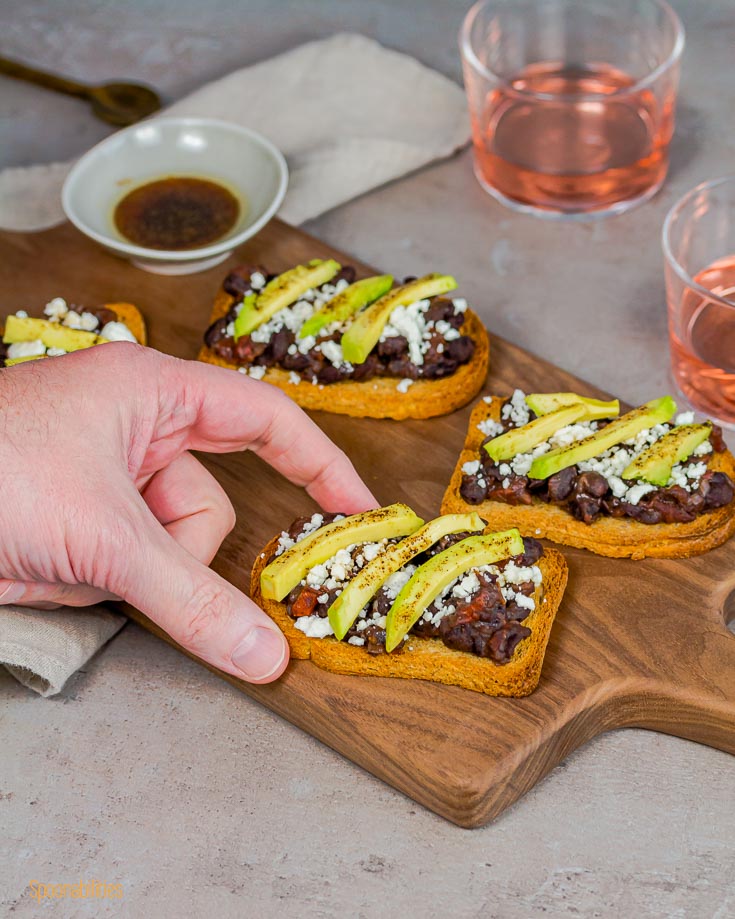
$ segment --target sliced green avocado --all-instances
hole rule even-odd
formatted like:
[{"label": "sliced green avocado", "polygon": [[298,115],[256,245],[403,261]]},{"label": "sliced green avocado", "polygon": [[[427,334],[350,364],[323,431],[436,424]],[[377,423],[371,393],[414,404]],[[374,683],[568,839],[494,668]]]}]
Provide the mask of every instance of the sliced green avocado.
[{"label": "sliced green avocado", "polygon": [[53,323],[47,320],[36,318],[9,315],[6,320],[3,338],[3,342],[7,344],[30,341],[40,339],[47,348],[60,348],[68,352],[79,350],[99,344],[107,342],[107,339],[92,332],[69,328],[59,323]]},{"label": "sliced green avocado", "polygon": [[449,584],[471,568],[489,564],[520,554],[524,551],[523,541],[518,530],[514,529],[478,536],[471,536],[436,555],[423,565],[419,567],[398,595],[387,615],[386,628],[386,651],[390,652],[397,647],[428,606]]},{"label": "sliced green avocado", "polygon": [[239,340],[243,335],[248,334],[247,330],[252,320],[252,316],[257,298],[257,294],[251,292],[244,299],[239,312],[234,321],[234,337],[235,341]]},{"label": "sliced green avocado", "polygon": [[389,291],[393,282],[393,278],[390,274],[358,280],[332,298],[311,316],[303,325],[298,334],[299,338],[314,336],[324,327],[334,322],[343,321],[365,306],[381,297]]},{"label": "sliced green avocado", "polygon": [[655,425],[669,421],[676,411],[676,403],[669,395],[651,401],[623,415],[589,437],[583,440],[566,447],[556,449],[536,458],[533,462],[528,473],[529,478],[546,479],[560,470],[599,455],[607,449],[633,437],[641,431]]},{"label": "sliced green avocado", "polygon": [[261,574],[261,588],[264,598],[282,600],[301,580],[311,568],[326,561],[341,549],[353,544],[409,535],[425,523],[405,504],[398,503],[393,505],[350,516],[330,523],[316,530],[277,557],[264,568]]},{"label": "sliced green avocado", "polygon": [[689,424],[677,426],[662,437],[631,462],[622,474],[622,479],[642,479],[651,484],[662,486],[668,484],[673,466],[689,457],[699,445],[708,438],[712,429],[711,423],[707,422],[703,424]]},{"label": "sliced green avocado", "polygon": [[358,314],[342,337],[341,343],[345,360],[353,364],[360,364],[364,362],[379,339],[392,312],[399,306],[407,306],[417,301],[440,295],[456,288],[457,284],[452,276],[433,273],[392,290]]},{"label": "sliced green avocado", "polygon": [[246,298],[235,322],[235,339],[248,334],[265,322],[282,309],[294,303],[307,291],[331,280],[340,271],[341,265],[334,260],[322,260],[316,259],[286,271],[269,281],[260,293]]},{"label": "sliced green avocado", "polygon": [[534,393],[526,395],[525,400],[530,409],[538,416],[544,415],[571,404],[580,403],[587,406],[590,412],[586,419],[594,420],[617,417],[619,413],[619,403],[617,399],[607,402],[581,396],[575,393],[567,392],[557,392],[555,393]]},{"label": "sliced green avocado", "polygon": [[328,610],[329,621],[337,638],[341,640],[352,626],[361,611],[387,579],[417,555],[426,550],[445,535],[467,531],[482,531],[486,523],[475,513],[470,514],[446,515],[433,519],[418,530],[401,541],[388,547],[383,553],[365,565],[347,585]]},{"label": "sliced green avocado", "polygon": [[26,356],[15,358],[5,358],[5,366],[7,367],[34,360],[45,359],[48,355],[42,354],[40,355],[36,355]]},{"label": "sliced green avocado", "polygon": [[519,454],[530,452],[535,446],[546,440],[557,431],[566,426],[589,418],[588,410],[582,403],[576,403],[541,416],[516,429],[512,429],[494,438],[485,445],[485,449],[495,462],[509,459]]}]

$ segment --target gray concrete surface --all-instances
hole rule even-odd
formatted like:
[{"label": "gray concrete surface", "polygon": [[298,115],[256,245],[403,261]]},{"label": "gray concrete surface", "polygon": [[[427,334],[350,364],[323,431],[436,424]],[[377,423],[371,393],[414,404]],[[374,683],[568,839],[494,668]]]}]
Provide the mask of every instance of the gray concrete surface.
[{"label": "gray concrete surface", "polygon": [[[0,827],[0,913],[22,917],[44,914],[28,895],[29,881],[60,882],[97,878],[124,885],[122,902],[69,901],[42,906],[56,916],[402,916],[516,917],[555,916],[728,917],[735,914],[735,759],[681,740],[638,731],[619,732],[599,739],[575,754],[489,828],[460,831],[415,805],[131,625],[55,700],[43,701],[0,674]],[[402,272],[450,267],[493,330],[632,401],[668,388],[659,230],[666,210],[683,191],[702,179],[734,170],[732,56],[735,28],[734,0],[674,0],[689,32],[671,177],[656,200],[618,219],[572,226],[513,215],[483,195],[473,180],[467,154],[423,171],[312,221],[307,230],[387,270]],[[280,0],[209,0],[137,0],[6,0],[0,7],[0,51],[89,80],[131,76],[150,81],[174,99],[201,82],[314,37],[345,29],[362,31],[459,79],[455,32],[467,0]],[[108,131],[78,102],[0,78],[0,166],[59,160],[81,151]]]}]

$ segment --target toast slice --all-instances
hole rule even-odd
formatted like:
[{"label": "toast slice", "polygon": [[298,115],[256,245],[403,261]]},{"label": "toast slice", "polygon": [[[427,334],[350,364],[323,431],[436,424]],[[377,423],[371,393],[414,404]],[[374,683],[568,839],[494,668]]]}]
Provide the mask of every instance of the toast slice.
[{"label": "toast slice", "polygon": [[263,598],[260,583],[260,574],[277,551],[278,537],[274,537],[257,557],[251,576],[251,597],[275,622],[287,638],[293,659],[310,660],[323,669],[338,673],[427,680],[457,686],[495,696],[519,697],[529,695],[537,687],[552,626],[566,586],[568,571],[565,559],[559,551],[545,547],[544,555],[536,563],[542,571],[543,581],[534,594],[535,608],[523,621],[523,625],[531,629],[531,634],[520,641],[509,662],[500,664],[467,652],[450,649],[440,639],[419,637],[411,633],[402,653],[371,655],[363,648],[333,638],[310,638],[296,628],[283,602]]},{"label": "toast slice", "polygon": [[[472,410],[465,442],[442,502],[442,514],[475,511],[495,530],[515,525],[523,535],[549,539],[555,543],[587,549],[598,555],[639,559],[648,557],[679,558],[701,554],[724,543],[735,531],[735,502],[700,515],[690,523],[670,523],[644,524],[630,518],[601,517],[588,524],[574,518],[565,508],[535,499],[531,505],[511,505],[488,498],[475,506],[466,502],[460,494],[463,464],[477,459],[485,436],[478,428],[478,424],[488,419],[499,421],[503,399],[495,396],[490,403],[481,400]],[[715,471],[723,471],[735,481],[735,459],[730,451],[712,455],[709,468]]]},{"label": "toast slice", "polygon": [[[489,357],[489,341],[486,329],[477,315],[468,309],[460,332],[472,338],[476,349],[470,361],[462,365],[450,376],[436,380],[415,380],[405,392],[399,389],[401,379],[385,377],[372,378],[364,382],[346,381],[316,385],[307,380],[300,379],[294,383],[295,375],[281,368],[268,368],[261,379],[281,389],[302,407],[311,410],[322,410],[357,417],[386,418],[401,420],[409,418],[422,419],[450,413],[470,402],[481,389],[487,376]],[[216,297],[209,324],[225,316],[236,301],[234,297],[221,288]],[[198,355],[199,360],[231,369],[238,369],[236,364],[225,361],[204,344]]]},{"label": "toast slice", "polygon": [[[110,303],[102,304],[100,308],[112,311],[116,316],[117,320],[125,324],[134,336],[139,344],[143,345],[147,345],[147,331],[144,318],[138,307],[133,304],[126,302],[116,302]],[[4,330],[4,324],[0,328],[0,338]]]}]

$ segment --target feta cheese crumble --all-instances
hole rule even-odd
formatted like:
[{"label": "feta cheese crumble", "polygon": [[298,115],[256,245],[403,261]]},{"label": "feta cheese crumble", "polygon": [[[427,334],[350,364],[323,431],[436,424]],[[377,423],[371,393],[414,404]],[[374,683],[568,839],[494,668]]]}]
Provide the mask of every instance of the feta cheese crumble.
[{"label": "feta cheese crumble", "polygon": [[128,327],[124,323],[117,321],[112,321],[105,324],[99,333],[101,337],[105,338],[109,341],[129,341],[134,343],[137,341],[135,337]]},{"label": "feta cheese crumble", "polygon": [[34,357],[46,354],[46,347],[40,339],[10,344],[7,350],[7,358],[14,359],[25,357]]}]

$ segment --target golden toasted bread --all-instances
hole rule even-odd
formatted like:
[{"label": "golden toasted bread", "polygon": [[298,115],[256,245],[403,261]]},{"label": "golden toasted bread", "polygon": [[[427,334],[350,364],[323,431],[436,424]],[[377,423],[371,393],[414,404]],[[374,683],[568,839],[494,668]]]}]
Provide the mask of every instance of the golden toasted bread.
[{"label": "golden toasted bread", "polygon": [[[515,506],[489,499],[475,505],[467,504],[460,494],[463,464],[478,459],[480,447],[485,437],[476,425],[487,419],[499,420],[503,401],[498,396],[489,403],[482,401],[476,405],[471,414],[465,443],[442,502],[441,513],[459,513],[475,510],[494,530],[515,525],[523,535],[545,538],[560,544],[584,548],[600,555],[638,559],[649,557],[676,558],[701,554],[724,543],[735,531],[735,502],[700,515],[693,522],[644,524],[630,518],[599,517],[589,525],[574,518],[565,508],[535,499],[532,504]],[[735,459],[730,452],[712,455],[708,468],[727,473],[735,482]]]},{"label": "golden toasted bread", "polygon": [[294,626],[284,603],[263,598],[260,586],[260,573],[274,555],[278,544],[278,536],[268,543],[256,560],[251,576],[251,597],[276,623],[287,638],[293,659],[308,659],[323,669],[339,673],[428,680],[453,685],[496,696],[525,696],[533,692],[538,684],[552,625],[566,586],[568,571],[563,555],[556,550],[547,548],[538,563],[543,576],[542,584],[533,595],[537,606],[523,621],[523,625],[531,629],[531,635],[520,641],[508,663],[500,664],[473,654],[448,648],[441,640],[410,635],[399,654],[370,655],[365,649],[331,637],[320,639],[308,637]]},{"label": "golden toasted bread", "polygon": [[[280,368],[268,368],[262,379],[280,388],[305,409],[321,410],[358,417],[402,419],[411,418],[427,418],[450,413],[468,403],[482,388],[487,374],[489,355],[489,342],[487,333],[478,315],[467,309],[461,332],[474,340],[475,350],[472,359],[450,376],[437,380],[415,380],[404,393],[398,389],[400,379],[382,377],[370,379],[364,382],[348,381],[316,385],[307,380],[292,381],[294,375]],[[220,288],[210,319],[210,324],[226,315],[236,299]],[[198,360],[237,370],[237,365],[223,360],[205,345],[200,349]]]}]

